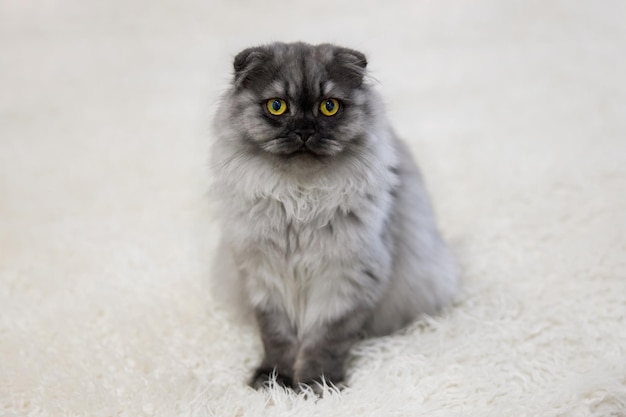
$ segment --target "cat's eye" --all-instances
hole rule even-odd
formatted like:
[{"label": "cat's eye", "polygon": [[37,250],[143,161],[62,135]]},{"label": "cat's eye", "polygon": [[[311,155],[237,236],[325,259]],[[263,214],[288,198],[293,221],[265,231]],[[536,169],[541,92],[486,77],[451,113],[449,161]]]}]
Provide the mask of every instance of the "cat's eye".
[{"label": "cat's eye", "polygon": [[287,103],[282,99],[278,98],[274,98],[267,101],[266,106],[270,114],[278,116],[284,114],[287,110]]},{"label": "cat's eye", "polygon": [[334,116],[339,110],[340,106],[338,100],[337,100],[333,98],[329,98],[322,101],[319,108],[321,113],[326,116]]}]

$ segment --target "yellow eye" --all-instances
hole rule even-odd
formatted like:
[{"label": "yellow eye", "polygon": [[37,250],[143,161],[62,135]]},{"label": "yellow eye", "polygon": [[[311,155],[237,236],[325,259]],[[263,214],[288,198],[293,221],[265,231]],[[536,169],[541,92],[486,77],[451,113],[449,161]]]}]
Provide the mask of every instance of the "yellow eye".
[{"label": "yellow eye", "polygon": [[333,98],[329,98],[322,101],[319,108],[321,113],[326,116],[332,116],[336,114],[339,110],[340,106],[338,100],[337,100]]},{"label": "yellow eye", "polygon": [[282,99],[278,98],[275,98],[268,100],[266,104],[268,110],[272,115],[276,115],[276,116],[284,114],[287,110],[287,103]]}]

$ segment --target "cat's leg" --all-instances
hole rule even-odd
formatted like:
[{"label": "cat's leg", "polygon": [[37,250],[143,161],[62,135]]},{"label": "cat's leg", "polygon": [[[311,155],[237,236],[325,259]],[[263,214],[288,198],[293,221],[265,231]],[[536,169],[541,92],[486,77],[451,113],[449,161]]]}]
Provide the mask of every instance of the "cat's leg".
[{"label": "cat's leg", "polygon": [[253,375],[250,385],[256,388],[262,388],[270,378],[273,373],[275,373],[277,382],[285,386],[293,386],[294,366],[298,350],[298,342],[296,334],[286,314],[283,312],[275,310],[270,311],[257,308],[255,313],[259,328],[264,349],[264,359]]},{"label": "cat's leg", "polygon": [[360,307],[349,312],[339,319],[318,326],[306,334],[302,339],[295,364],[294,382],[296,386],[303,384],[310,385],[315,391],[322,378],[327,382],[340,386],[345,377],[345,362],[350,349],[355,342],[364,337],[364,326],[371,314],[371,309],[366,307]]}]

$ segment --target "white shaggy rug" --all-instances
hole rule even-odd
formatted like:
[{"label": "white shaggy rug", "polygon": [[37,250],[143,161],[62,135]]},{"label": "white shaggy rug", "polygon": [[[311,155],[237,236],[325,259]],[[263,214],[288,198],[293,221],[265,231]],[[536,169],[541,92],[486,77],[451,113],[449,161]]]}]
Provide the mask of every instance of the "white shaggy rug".
[{"label": "white shaggy rug", "polygon": [[[297,3],[281,1],[41,1],[0,0],[0,416],[626,416],[626,3],[622,1],[349,1]],[[262,353],[253,328],[233,322],[209,295],[209,263],[217,238],[207,204],[209,123],[217,98],[230,78],[232,58],[240,48],[268,40],[332,41],[366,51],[397,130],[407,139],[422,166],[445,234],[462,264],[464,292],[446,314],[419,322],[403,333],[357,345],[351,358],[348,389],[316,400],[278,389],[258,393],[244,384]]]}]

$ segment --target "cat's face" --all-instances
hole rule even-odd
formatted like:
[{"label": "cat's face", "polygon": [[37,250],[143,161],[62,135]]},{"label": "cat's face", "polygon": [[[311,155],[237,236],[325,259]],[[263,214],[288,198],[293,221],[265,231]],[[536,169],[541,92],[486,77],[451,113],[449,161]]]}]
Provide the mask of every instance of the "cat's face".
[{"label": "cat's face", "polygon": [[236,128],[244,142],[284,160],[321,159],[333,157],[352,147],[358,146],[371,124],[375,103],[370,102],[370,90],[364,82],[366,62],[365,56],[360,52],[327,44],[315,46],[301,43],[288,44],[276,44],[246,49],[237,55],[234,62],[235,73],[228,115],[229,123]]}]

